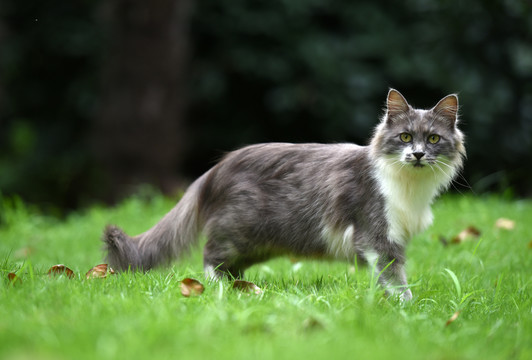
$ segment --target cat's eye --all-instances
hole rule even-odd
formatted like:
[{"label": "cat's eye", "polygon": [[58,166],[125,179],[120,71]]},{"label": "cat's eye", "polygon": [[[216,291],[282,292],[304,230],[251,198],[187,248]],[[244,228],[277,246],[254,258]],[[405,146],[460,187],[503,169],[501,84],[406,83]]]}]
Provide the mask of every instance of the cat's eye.
[{"label": "cat's eye", "polygon": [[440,140],[440,136],[435,134],[433,134],[428,137],[428,141],[432,144],[435,144],[439,142]]},{"label": "cat's eye", "polygon": [[401,141],[406,142],[404,143],[408,143],[412,141],[412,135],[408,133],[401,133],[400,136]]}]

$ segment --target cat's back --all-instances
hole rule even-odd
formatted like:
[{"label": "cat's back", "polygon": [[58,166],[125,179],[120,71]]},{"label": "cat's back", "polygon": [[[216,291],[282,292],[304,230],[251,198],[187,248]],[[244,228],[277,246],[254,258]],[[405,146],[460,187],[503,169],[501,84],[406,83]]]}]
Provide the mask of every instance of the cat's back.
[{"label": "cat's back", "polygon": [[207,173],[202,188],[201,202],[210,202],[225,198],[231,194],[245,192],[249,194],[258,191],[274,193],[291,193],[296,190],[301,195],[320,191],[324,188],[347,182],[357,182],[362,175],[368,173],[369,165],[369,147],[346,143],[330,144],[308,143],[299,144],[287,143],[262,143],[241,148],[225,155],[220,162]]},{"label": "cat's back", "polygon": [[349,143],[326,144],[314,143],[303,143],[299,144],[291,143],[264,143],[247,146],[229,153],[223,158],[217,166],[219,168],[227,168],[234,172],[245,171],[253,171],[258,173],[286,169],[296,170],[298,169],[318,167],[323,168],[334,167],[343,163],[366,155],[368,150],[367,147]]}]

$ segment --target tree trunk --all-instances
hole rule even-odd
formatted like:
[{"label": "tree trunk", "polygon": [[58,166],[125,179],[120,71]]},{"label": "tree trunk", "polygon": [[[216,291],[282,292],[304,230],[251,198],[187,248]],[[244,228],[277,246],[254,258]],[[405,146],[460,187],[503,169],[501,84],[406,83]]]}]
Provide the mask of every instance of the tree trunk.
[{"label": "tree trunk", "polygon": [[112,199],[125,195],[136,185],[150,183],[167,192],[174,190],[177,183],[179,166],[185,137],[183,133],[185,94],[184,78],[187,55],[188,26],[190,15],[190,0],[111,0],[106,3],[104,11],[108,37],[106,56],[103,63],[102,96],[100,113],[94,123],[92,143],[96,159],[101,165],[109,182]]}]

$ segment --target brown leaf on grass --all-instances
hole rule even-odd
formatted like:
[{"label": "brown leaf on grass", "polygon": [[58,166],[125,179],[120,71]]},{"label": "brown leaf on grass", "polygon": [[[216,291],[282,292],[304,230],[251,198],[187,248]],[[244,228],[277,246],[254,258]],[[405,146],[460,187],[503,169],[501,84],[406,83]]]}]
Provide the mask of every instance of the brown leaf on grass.
[{"label": "brown leaf on grass", "polygon": [[10,283],[10,284],[14,285],[23,283],[22,282],[22,281],[15,273],[9,272],[8,275],[8,279]]},{"label": "brown leaf on grass", "polygon": [[495,225],[496,228],[508,230],[513,230],[515,227],[515,221],[505,218],[500,218],[496,220]]},{"label": "brown leaf on grass", "polygon": [[531,250],[532,248],[532,240],[528,243],[528,246]]},{"label": "brown leaf on grass", "polygon": [[445,326],[446,327],[448,326],[456,320],[460,314],[460,311],[457,311],[446,321]]},{"label": "brown leaf on grass", "polygon": [[313,317],[309,317],[303,321],[303,329],[308,331],[309,330],[313,330],[322,329],[325,327],[323,323],[317,319]]},{"label": "brown leaf on grass", "polygon": [[115,272],[112,268],[107,265],[109,264],[99,264],[89,270],[85,275],[86,279],[97,278],[105,278],[109,275],[111,275],[115,274]]},{"label": "brown leaf on grass", "polygon": [[235,280],[233,284],[233,289],[237,289],[243,292],[249,293],[253,293],[257,295],[258,295],[262,294],[262,290],[256,285],[254,283],[242,280]]},{"label": "brown leaf on grass", "polygon": [[69,268],[62,264],[52,266],[48,271],[48,274],[50,277],[55,276],[65,275],[69,278],[73,278],[75,275],[73,271]]},{"label": "brown leaf on grass", "polygon": [[204,286],[197,280],[192,278],[186,278],[181,281],[180,286],[181,294],[186,297],[194,296],[198,296],[202,294],[204,290]]},{"label": "brown leaf on grass", "polygon": [[473,226],[470,226],[460,232],[459,234],[452,238],[451,243],[456,244],[458,244],[468,240],[476,239],[477,238],[481,235],[481,231],[477,228]]}]

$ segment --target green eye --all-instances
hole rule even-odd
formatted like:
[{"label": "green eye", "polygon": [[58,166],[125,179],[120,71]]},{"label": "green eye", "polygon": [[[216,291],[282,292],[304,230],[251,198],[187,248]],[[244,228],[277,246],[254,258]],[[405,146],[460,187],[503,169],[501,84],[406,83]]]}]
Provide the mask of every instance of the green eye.
[{"label": "green eye", "polygon": [[435,144],[439,142],[440,140],[440,136],[435,134],[433,134],[429,136],[428,140],[431,144]]},{"label": "green eye", "polygon": [[400,136],[401,141],[406,142],[404,143],[408,143],[412,141],[412,135],[408,133],[401,133]]}]

